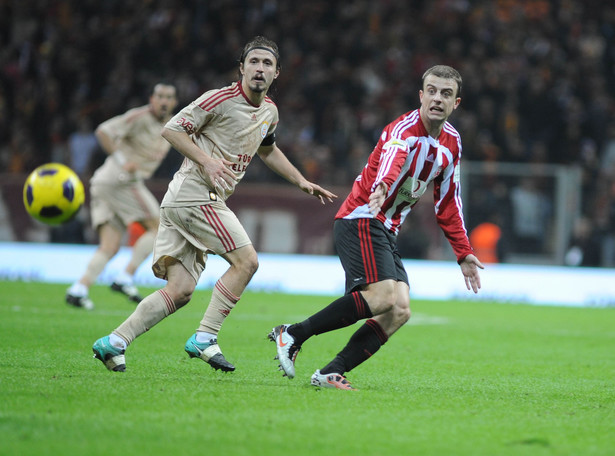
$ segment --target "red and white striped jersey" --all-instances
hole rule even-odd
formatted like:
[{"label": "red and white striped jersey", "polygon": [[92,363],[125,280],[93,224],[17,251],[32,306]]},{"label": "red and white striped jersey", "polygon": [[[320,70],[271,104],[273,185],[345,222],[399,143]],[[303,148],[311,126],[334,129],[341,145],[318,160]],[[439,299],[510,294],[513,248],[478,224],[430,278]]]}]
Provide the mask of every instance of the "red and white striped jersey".
[{"label": "red and white striped jersey", "polygon": [[[403,115],[385,127],[361,174],[356,178],[352,190],[337,213],[336,218],[354,219],[361,218],[377,218],[393,233],[397,234],[402,223],[433,180],[435,212],[437,221],[449,241],[459,262],[472,252],[463,218],[460,188],[460,174],[461,142],[460,135],[450,123],[446,122],[438,139],[430,137],[421,120],[418,108]],[[369,197],[381,181],[388,185],[388,193],[380,212],[375,215],[371,214],[368,207]]]}]

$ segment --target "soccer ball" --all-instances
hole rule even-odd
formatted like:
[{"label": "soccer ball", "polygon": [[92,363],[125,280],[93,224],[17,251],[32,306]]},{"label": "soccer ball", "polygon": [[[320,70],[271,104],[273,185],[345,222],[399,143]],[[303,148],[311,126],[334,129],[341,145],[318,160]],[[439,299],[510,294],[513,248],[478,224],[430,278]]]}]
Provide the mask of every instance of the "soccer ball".
[{"label": "soccer ball", "polygon": [[49,225],[59,225],[68,221],[75,216],[85,201],[85,194],[83,184],[75,172],[65,165],[58,163],[49,163],[40,166],[31,173],[26,180],[23,191],[23,197],[24,205],[28,213],[34,218]]}]

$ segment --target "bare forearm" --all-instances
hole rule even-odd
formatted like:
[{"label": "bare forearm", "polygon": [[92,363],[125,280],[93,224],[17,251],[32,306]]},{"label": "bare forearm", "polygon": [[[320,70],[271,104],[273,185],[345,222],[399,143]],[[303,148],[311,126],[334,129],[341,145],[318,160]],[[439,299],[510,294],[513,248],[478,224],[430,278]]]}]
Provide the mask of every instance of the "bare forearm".
[{"label": "bare forearm", "polygon": [[330,202],[338,196],[318,185],[307,180],[301,173],[287,158],[277,146],[273,145],[272,147],[261,147],[258,152],[259,155],[268,167],[284,178],[298,187],[304,192],[318,198],[324,205],[326,199]]},{"label": "bare forearm", "polygon": [[268,167],[279,175],[287,180],[291,183],[298,185],[306,179],[304,177],[301,173],[288,159],[278,147],[274,145],[272,150],[268,151],[259,151],[259,155]]},{"label": "bare forearm", "polygon": [[95,135],[102,149],[110,156],[116,149],[115,142],[111,136],[106,133],[102,128],[96,128]]},{"label": "bare forearm", "polygon": [[199,147],[194,144],[187,133],[168,129],[169,128],[164,128],[161,135],[170,143],[172,147],[186,157],[198,164],[205,165],[208,159],[210,159]]}]

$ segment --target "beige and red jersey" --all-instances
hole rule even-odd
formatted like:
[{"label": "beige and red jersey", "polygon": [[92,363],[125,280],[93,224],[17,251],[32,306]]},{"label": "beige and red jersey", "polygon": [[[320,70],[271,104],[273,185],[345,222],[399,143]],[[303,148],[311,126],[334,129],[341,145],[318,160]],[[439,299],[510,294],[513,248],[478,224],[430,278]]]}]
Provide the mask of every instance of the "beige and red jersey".
[{"label": "beige and red jersey", "polygon": [[[90,182],[95,185],[99,184],[106,185],[147,179],[155,172],[170,150],[170,145],[161,135],[161,131],[168,118],[160,120],[154,116],[149,105],[131,109],[125,113],[114,117],[102,123],[99,128],[114,140],[116,145],[116,152],[109,155],[102,166],[96,170]],[[138,168],[135,173],[127,173],[123,168],[123,162],[137,163]],[[121,158],[116,155],[119,151]]]},{"label": "beige and red jersey", "polygon": [[[272,135],[278,123],[278,111],[276,105],[267,96],[259,106],[252,104],[242,89],[240,81],[229,86],[208,91],[175,115],[166,125],[168,129],[186,132],[197,146],[212,158],[223,158],[233,163],[231,167],[236,179],[235,185],[242,179],[248,166],[265,138]],[[226,200],[234,191],[234,186],[229,190],[213,189],[206,183],[201,166],[186,157],[180,168],[175,174],[162,203],[162,207],[174,207],[200,205],[210,200],[209,193],[214,191],[222,200]]]}]

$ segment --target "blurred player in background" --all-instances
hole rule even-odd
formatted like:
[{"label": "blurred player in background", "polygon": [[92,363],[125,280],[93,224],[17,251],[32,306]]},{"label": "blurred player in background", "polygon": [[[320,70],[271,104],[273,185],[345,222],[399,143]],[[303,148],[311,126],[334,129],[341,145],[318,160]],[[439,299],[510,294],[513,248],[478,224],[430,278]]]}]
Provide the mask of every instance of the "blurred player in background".
[{"label": "blurred player in background", "polygon": [[141,299],[133,281],[133,276],[139,266],[152,251],[159,221],[159,202],[146,186],[144,180],[152,176],[170,150],[170,145],[160,134],[162,128],[171,117],[178,101],[174,85],[159,83],[154,88],[148,105],[132,109],[123,114],[103,122],[96,130],[96,136],[102,148],[108,155],[103,165],[96,170],[90,181],[90,205],[92,224],[99,236],[99,246],[90,261],[82,277],[67,290],[66,303],[90,310],[95,306],[88,295],[89,290],[112,257],[117,254],[127,228],[131,223],[140,222],[146,230],[133,245],[131,259],[124,270],[114,280],[110,288],[125,295],[131,300],[138,303]]},{"label": "blurred player in background", "polygon": [[198,328],[185,344],[185,350],[190,357],[199,357],[216,369],[232,372],[236,368],[224,358],[217,343],[218,333],[225,319],[236,305],[258,266],[257,254],[244,228],[225,202],[244,175],[248,165],[257,153],[267,166],[303,191],[320,199],[323,204],[337,196],[306,179],[289,161],[275,143],[278,115],[277,107],[267,95],[268,89],[280,73],[279,51],[276,43],[263,37],[257,37],[245,45],[239,61],[240,80],[224,88],[207,91],[192,103],[184,108],[167,123],[162,135],[186,158],[170,184],[161,206],[161,221],[155,245],[153,270],[156,276],[167,280],[166,286],[143,299],[132,314],[109,335],[97,340],[93,346],[94,355],[113,371],[125,371],[125,349],[134,339],[189,302],[205,266],[208,254],[220,255],[231,266],[215,284],[209,304]]},{"label": "blurred player in background", "polygon": [[289,379],[295,376],[295,360],[301,345],[312,336],[348,326],[362,319],[368,319],[353,335],[344,349],[328,364],[315,372],[311,378],[311,385],[349,390],[354,389],[344,375],[373,355],[410,317],[408,277],[397,248],[397,234],[400,227],[429,184],[433,183],[436,219],[453,249],[468,289],[477,293],[481,285],[478,269],[484,267],[473,253],[467,236],[462,213],[460,182],[461,141],[459,134],[447,120],[460,103],[462,80],[458,72],[451,67],[439,65],[428,69],[423,76],[423,88],[419,92],[421,108],[406,113],[385,127],[364,169],[356,179],[351,191],[338,212],[334,224],[335,246],[346,275],[346,294],[304,321],[291,325],[285,324],[274,327],[268,338],[276,343],[280,368]]}]

